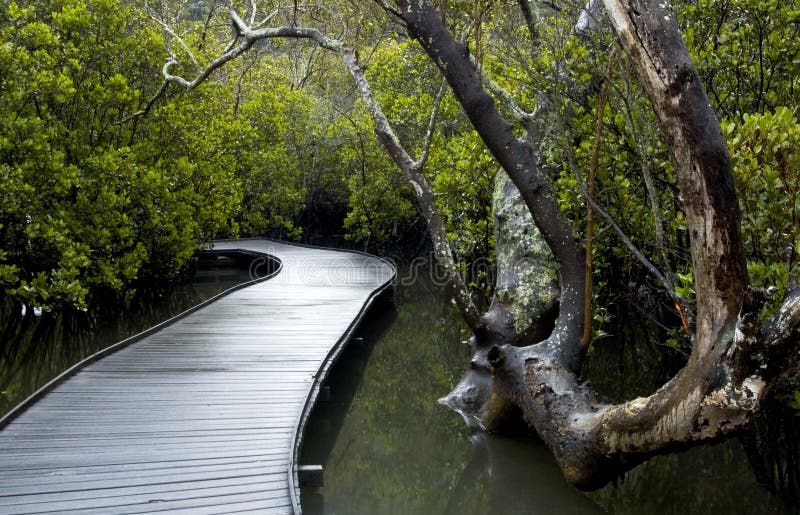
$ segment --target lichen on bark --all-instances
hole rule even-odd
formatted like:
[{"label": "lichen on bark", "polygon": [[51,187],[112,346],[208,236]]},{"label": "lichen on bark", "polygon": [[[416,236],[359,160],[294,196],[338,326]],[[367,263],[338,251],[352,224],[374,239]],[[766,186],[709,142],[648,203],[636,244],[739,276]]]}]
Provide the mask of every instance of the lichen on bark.
[{"label": "lichen on bark", "polygon": [[514,331],[520,335],[528,334],[533,324],[539,320],[557,304],[560,292],[560,281],[557,262],[536,225],[517,188],[510,180],[505,172],[501,171],[496,175],[493,202],[493,211],[495,219],[496,254],[498,275],[493,309],[498,302],[510,315]]}]

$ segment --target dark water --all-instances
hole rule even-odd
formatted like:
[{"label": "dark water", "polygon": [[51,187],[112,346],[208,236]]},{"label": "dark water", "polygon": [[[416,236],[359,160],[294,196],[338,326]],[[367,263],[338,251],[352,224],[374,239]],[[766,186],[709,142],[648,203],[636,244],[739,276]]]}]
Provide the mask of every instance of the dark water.
[{"label": "dark water", "polygon": [[[302,463],[325,465],[325,487],[302,492],[305,513],[352,514],[580,514],[609,512],[626,514],[791,513],[779,500],[758,486],[738,440],[653,459],[627,474],[622,481],[586,496],[566,484],[547,450],[530,440],[470,434],[460,417],[435,402],[457,382],[469,356],[462,324],[445,293],[422,278],[407,286],[398,286],[394,306],[373,311],[343,355],[327,384],[331,387],[331,401],[318,405],[307,434]],[[145,298],[128,310],[39,318],[17,345],[5,345],[0,361],[0,415],[60,372],[87,355],[172,316],[232,286],[250,279],[246,270],[230,269],[200,270],[192,282],[176,287],[170,294]],[[620,359],[617,374],[630,375]],[[615,367],[598,367],[598,371],[608,375]]]},{"label": "dark water", "polygon": [[578,514],[610,512],[627,514],[790,513],[779,500],[758,485],[738,440],[656,458],[629,472],[622,481],[590,494],[582,494],[565,483],[548,450],[531,440],[471,434],[459,416],[436,403],[458,380],[468,358],[463,325],[444,292],[421,279],[409,286],[398,286],[394,307],[373,312],[354,343],[343,353],[330,378],[331,400],[317,405],[306,435],[301,463],[324,465],[324,487],[303,489],[303,512],[310,514]]},{"label": "dark water", "polygon": [[99,309],[92,312],[72,312],[54,316],[46,315],[36,318],[16,341],[4,342],[0,347],[0,416],[73,364],[102,349],[159,323],[233,286],[250,280],[248,269],[230,268],[199,269],[190,282],[177,285],[165,292],[143,295],[136,299],[128,309],[116,308]]}]

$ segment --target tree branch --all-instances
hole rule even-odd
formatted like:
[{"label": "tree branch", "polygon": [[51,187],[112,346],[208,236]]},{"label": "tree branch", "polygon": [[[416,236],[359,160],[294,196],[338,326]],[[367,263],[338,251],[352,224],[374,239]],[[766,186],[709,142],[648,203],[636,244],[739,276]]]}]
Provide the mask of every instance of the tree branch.
[{"label": "tree branch", "polygon": [[435,10],[428,4],[409,1],[398,2],[402,9],[402,17],[412,37],[416,38],[444,75],[472,124],[488,148],[518,188],[537,225],[559,263],[563,285],[558,322],[552,336],[543,344],[576,370],[580,361],[580,339],[583,332],[583,300],[585,273],[583,248],[578,245],[570,224],[561,212],[555,200],[556,196],[551,184],[541,171],[533,150],[526,142],[514,136],[512,125],[498,112],[491,96],[484,90],[476,69],[470,61],[466,48],[455,40]]},{"label": "tree branch", "polygon": [[[473,301],[469,289],[456,266],[443,221],[437,208],[432,190],[421,172],[420,162],[415,162],[400,142],[373,93],[365,76],[352,51],[342,42],[327,37],[316,28],[286,27],[251,29],[231,7],[230,13],[232,21],[241,38],[242,42],[213,61],[191,81],[169,73],[170,68],[178,63],[172,55],[162,69],[166,81],[177,83],[190,91],[205,81],[213,72],[250,49],[259,40],[270,38],[291,38],[312,40],[320,46],[340,54],[348,71],[354,80],[362,100],[373,120],[375,132],[388,154],[404,174],[414,193],[416,202],[428,226],[437,260],[444,270],[445,277],[463,317],[471,329],[478,334],[485,329],[485,323]],[[439,106],[437,101],[431,125],[435,122],[435,116]],[[429,152],[430,143],[425,142]],[[444,87],[440,91],[443,96]]]},{"label": "tree branch", "polygon": [[648,164],[648,158],[644,138],[637,128],[632,116],[629,95],[625,95],[623,113],[630,130],[635,137],[635,144],[636,152],[641,162],[641,169],[651,207],[655,228],[656,246],[659,252],[665,273],[667,291],[675,304],[676,311],[681,319],[684,329],[688,334],[693,311],[686,300],[678,296],[675,287],[677,283],[675,274],[670,263],[667,253],[664,225],[661,206],[653,175]]},{"label": "tree branch", "polygon": [[515,119],[525,126],[531,122],[534,112],[528,112],[521,108],[511,93],[494,81],[485,71],[479,63],[475,60],[473,56],[470,56],[471,61],[476,68],[480,71],[480,77],[482,82],[492,93],[496,95],[511,112]]},{"label": "tree branch", "polygon": [[152,20],[161,26],[164,31],[172,38],[178,41],[181,46],[187,54],[194,65],[195,65],[196,69],[200,70],[201,66],[195,57],[193,52],[179,35],[167,24],[153,15],[148,15]]},{"label": "tree branch", "polygon": [[580,190],[590,206],[593,210],[605,219],[607,223],[611,226],[629,250],[645,267],[651,274],[655,277],[669,290],[669,286],[667,281],[663,274],[653,265],[631,241],[609,213],[599,206],[589,193],[580,175],[573,152],[567,151],[568,163],[573,172]]},{"label": "tree branch", "polygon": [[255,24],[255,20],[257,13],[257,5],[255,0],[251,0],[251,8],[249,24],[252,26]]},{"label": "tree branch", "polygon": [[119,124],[126,123],[140,116],[144,116],[148,114],[157,101],[164,95],[169,85],[169,81],[164,80],[162,83],[158,91],[154,95],[147,103],[144,108],[134,113],[120,121]]},{"label": "tree branch", "polygon": [[574,28],[576,34],[587,34],[599,31],[600,26],[599,17],[600,19],[602,6],[601,0],[588,0],[587,4],[581,11],[579,15],[578,20]]},{"label": "tree branch", "polygon": [[533,11],[530,0],[518,0],[518,4],[525,20],[531,39],[535,46],[538,46],[539,36],[538,25],[537,21],[538,16]]},{"label": "tree branch", "polygon": [[721,340],[731,341],[747,283],[747,277],[740,231],[740,215],[728,149],[717,118],[680,34],[675,15],[668,2],[661,0],[603,0],[621,44],[631,59],[659,122],[675,167],[690,236],[697,298],[696,334],[693,355],[694,359],[712,358],[725,346]]},{"label": "tree branch", "polygon": [[397,17],[399,17],[401,13],[398,9],[395,8],[390,5],[384,0],[374,0],[376,3],[388,13]]},{"label": "tree branch", "polygon": [[412,186],[418,206],[428,226],[437,260],[444,270],[446,279],[464,320],[474,332],[479,333],[484,330],[485,324],[477,308],[473,302],[468,288],[456,266],[445,228],[434,199],[433,193],[418,164],[413,161],[400,142],[372,92],[367,80],[349,48],[340,44],[339,51],[348,69],[355,81],[362,99],[373,119],[377,136],[398,167],[404,172],[407,182]]},{"label": "tree branch", "polygon": [[438,113],[440,105],[445,93],[447,85],[445,80],[443,79],[435,98],[426,134],[422,153],[419,159],[414,165],[421,171],[423,170],[428,159],[437,121]]}]

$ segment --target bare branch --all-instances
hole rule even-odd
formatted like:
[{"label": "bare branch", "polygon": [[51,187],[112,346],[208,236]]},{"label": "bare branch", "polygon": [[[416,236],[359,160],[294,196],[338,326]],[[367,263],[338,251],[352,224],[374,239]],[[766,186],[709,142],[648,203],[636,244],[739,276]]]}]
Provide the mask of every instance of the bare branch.
[{"label": "bare branch", "polygon": [[215,12],[217,7],[217,2],[213,2],[206,17],[200,37],[199,49],[203,48],[205,44],[208,31],[210,24]]},{"label": "bare branch", "polygon": [[480,71],[480,76],[482,81],[487,88],[502,101],[505,106],[509,109],[514,117],[521,123],[526,124],[532,116],[534,112],[528,112],[522,109],[511,94],[504,88],[495,82],[472,57],[472,62]]},{"label": "bare branch", "polygon": [[245,77],[253,67],[259,62],[258,55],[256,55],[246,64],[240,74],[236,83],[236,96],[233,109],[233,114],[234,118],[238,118],[239,107],[241,102],[243,86],[243,82]]},{"label": "bare branch", "polygon": [[233,32],[233,36],[231,40],[228,44],[223,51],[223,54],[231,51],[235,46],[239,40],[241,33],[240,35],[239,31],[234,28]]},{"label": "bare branch", "polygon": [[400,16],[401,12],[401,11],[394,7],[390,5],[384,0],[375,0],[376,3],[387,12],[395,16]]},{"label": "bare branch", "polygon": [[422,153],[415,166],[421,171],[423,170],[428,158],[437,120],[439,108],[447,86],[446,80],[443,79],[434,101],[434,103],[429,122]]},{"label": "bare branch", "polygon": [[270,38],[288,38],[309,39],[314,41],[322,47],[330,50],[341,51],[342,43],[329,39],[316,29],[288,27],[266,28],[251,31],[237,15],[238,21],[234,21],[237,27],[244,29],[241,34],[242,41],[236,46],[221,55],[213,61],[192,80],[188,80],[184,78],[170,73],[170,69],[179,62],[174,56],[170,57],[163,67],[162,72],[166,80],[180,85],[188,90],[194,89],[208,78],[213,72],[250,49],[257,41]]},{"label": "bare branch", "polygon": [[412,186],[418,206],[427,223],[432,240],[437,261],[444,269],[446,278],[463,318],[474,332],[481,332],[485,327],[485,322],[473,301],[468,288],[456,266],[443,221],[438,211],[432,191],[427,181],[400,142],[380,106],[374,96],[366,78],[349,48],[339,43],[338,49],[348,69],[355,81],[363,102],[373,119],[376,134],[398,167],[404,172],[407,182]]},{"label": "bare branch", "polygon": [[[257,28],[262,26],[269,22],[282,11],[292,9],[289,7],[279,7],[270,13],[266,15],[261,21],[253,25],[253,28]],[[295,6],[296,8],[296,1]]]},{"label": "bare branch", "polygon": [[[586,261],[585,306],[585,320],[584,331],[580,348],[587,349],[591,341],[592,331],[591,323],[593,318],[592,308],[593,302],[593,256],[592,252],[594,233],[593,209],[588,209],[586,216],[586,231],[585,235]],[[593,198],[595,193],[596,174],[599,164],[599,152],[602,140],[603,128],[603,121],[608,88],[608,80],[603,80],[597,102],[597,111],[595,132],[589,172],[587,198]]]},{"label": "bare branch", "polygon": [[257,13],[257,5],[255,1],[256,0],[251,0],[251,10],[249,24],[252,27],[255,22],[255,21]]},{"label": "bare branch", "polygon": [[161,26],[164,31],[172,38],[178,41],[181,46],[187,54],[192,62],[199,71],[202,68],[195,57],[192,51],[184,41],[169,25],[153,15],[148,15],[152,20]]},{"label": "bare branch", "polygon": [[587,34],[597,32],[600,27],[600,20],[602,5],[601,0],[588,0],[587,4],[581,11],[577,22],[574,28],[576,34]]},{"label": "bare branch", "polygon": [[302,68],[302,77],[297,81],[297,85],[298,89],[302,89],[310,76],[314,68],[314,59],[316,55],[317,51],[319,47],[315,46],[308,54],[307,58]]},{"label": "bare branch", "polygon": [[250,28],[241,18],[233,7],[232,4],[229,8],[229,12],[231,19],[233,22],[234,26],[240,34],[244,34],[250,30]]},{"label": "bare branch", "polygon": [[154,95],[147,103],[144,108],[134,113],[120,121],[119,124],[127,123],[129,121],[141,116],[147,115],[157,101],[164,95],[169,85],[169,81],[165,80],[162,84],[159,89]]},{"label": "bare branch", "polygon": [[[630,103],[630,95],[628,91],[623,98],[624,109],[621,110],[632,134],[636,135],[635,140],[635,149],[641,163],[641,168],[655,226],[655,238],[656,247],[660,254],[665,277],[667,290],[674,302],[686,333],[689,329],[690,321],[693,317],[693,310],[686,300],[678,296],[675,287],[677,283],[676,276],[672,268],[667,254],[666,239],[661,204],[653,175],[648,164],[648,159],[644,137],[635,123],[631,114],[632,110]],[[628,88],[630,88],[630,83],[625,83]]]},{"label": "bare branch", "polygon": [[[538,114],[537,109],[546,102],[542,95],[539,96],[537,108],[530,112],[523,109],[509,92],[489,77],[485,70],[475,57],[471,55],[470,60],[477,70],[481,80],[485,87],[495,95],[511,112],[515,119],[523,125],[529,133],[537,133],[541,131],[534,124]],[[602,6],[600,0],[588,0],[587,4],[580,12],[572,31],[577,34],[587,34],[600,29],[599,18]],[[538,34],[536,15],[535,11],[532,7],[530,0],[517,0],[531,32],[531,36],[534,41]],[[559,74],[563,78],[563,66],[558,64]]]},{"label": "bare branch", "polygon": [[675,14],[667,1],[646,0],[641,8],[628,0],[603,0],[620,42],[634,66],[656,116],[674,164],[684,212],[689,230],[696,291],[696,326],[692,357],[712,359],[720,351],[719,336],[735,329],[741,307],[747,275],[741,236],[741,222],[729,151],[718,120],[680,33]]},{"label": "bare branch", "polygon": [[590,196],[580,175],[573,153],[569,150],[567,153],[568,163],[574,174],[578,185],[591,208],[606,220],[615,231],[629,250],[665,287],[669,292],[669,287],[668,282],[664,276],[641,252],[626,235],[610,214],[597,204],[595,200]]},{"label": "bare branch", "polygon": [[562,282],[561,297],[556,325],[550,337],[536,345],[542,345],[573,369],[578,369],[580,360],[579,344],[583,323],[582,312],[585,274],[584,249],[577,244],[572,226],[558,206],[553,188],[528,142],[515,135],[513,126],[499,111],[494,100],[481,83],[474,65],[470,61],[466,47],[457,41],[430,4],[407,0],[399,3],[403,6],[402,18],[409,30],[409,34],[417,40],[445,77],[471,123],[489,150],[517,187],[537,226],[559,264]]}]

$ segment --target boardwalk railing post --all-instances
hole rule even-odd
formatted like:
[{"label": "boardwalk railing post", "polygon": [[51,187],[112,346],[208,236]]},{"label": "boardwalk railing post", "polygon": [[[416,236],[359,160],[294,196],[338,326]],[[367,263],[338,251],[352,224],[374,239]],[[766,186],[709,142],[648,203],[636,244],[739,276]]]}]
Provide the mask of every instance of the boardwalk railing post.
[{"label": "boardwalk railing post", "polygon": [[303,465],[298,467],[298,479],[301,487],[322,487],[324,483],[323,478],[323,465]]}]

